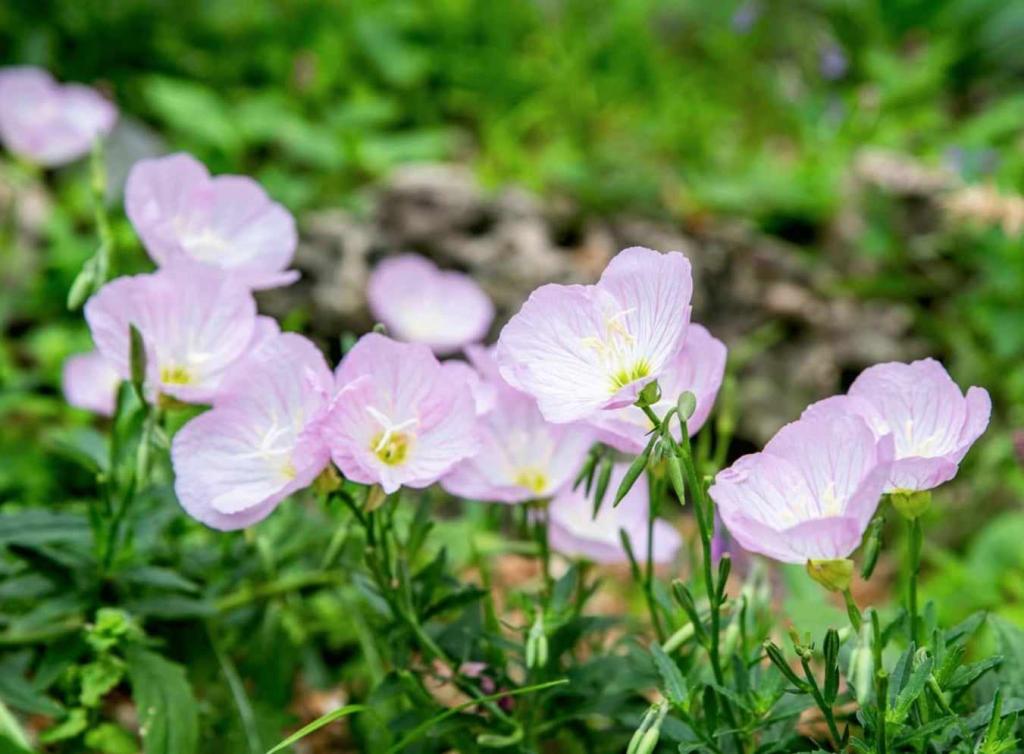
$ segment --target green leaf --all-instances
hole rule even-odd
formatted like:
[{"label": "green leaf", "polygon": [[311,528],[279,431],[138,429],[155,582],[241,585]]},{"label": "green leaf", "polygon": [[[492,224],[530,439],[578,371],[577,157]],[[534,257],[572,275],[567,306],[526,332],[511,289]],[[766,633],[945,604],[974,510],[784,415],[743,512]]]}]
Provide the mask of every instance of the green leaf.
[{"label": "green leaf", "polygon": [[276,754],[317,730],[338,719],[356,713],[371,710],[366,705],[346,705],[318,718],[280,742],[266,753],[269,754]]},{"label": "green leaf", "polygon": [[194,754],[197,748],[198,736],[198,713],[195,699],[183,668],[155,653],[138,646],[129,646],[125,652],[127,670],[139,716],[146,754]]},{"label": "green leaf", "polygon": [[39,742],[46,744],[72,739],[84,732],[89,724],[86,710],[78,708],[71,711],[67,717],[56,725],[46,730],[39,735]]},{"label": "green leaf", "polygon": [[686,681],[680,669],[664,651],[657,642],[651,644],[650,651],[658,671],[662,679],[663,686],[666,696],[672,704],[678,707],[685,708],[688,698],[688,690]]},{"label": "green leaf", "polygon": [[103,754],[137,754],[137,745],[135,739],[129,732],[110,722],[100,724],[88,732],[85,737],[85,743],[90,749]]},{"label": "green leaf", "polygon": [[1008,621],[998,616],[991,616],[991,623],[996,635],[1000,653],[1004,659],[998,674],[1000,679],[1010,693],[1016,696],[1024,696],[1024,631]]},{"label": "green leaf", "polygon": [[69,542],[87,545],[91,539],[88,520],[82,515],[52,511],[40,508],[33,508],[0,515],[0,545],[15,543],[24,546],[33,546]]},{"label": "green leaf", "polygon": [[81,668],[81,687],[80,702],[86,707],[96,707],[105,695],[115,687],[124,677],[124,663],[113,655],[105,655]]},{"label": "green leaf", "polygon": [[143,385],[145,380],[147,367],[147,356],[143,336],[134,324],[129,324],[130,344],[130,366],[131,382],[140,401],[144,401]]},{"label": "green leaf", "polygon": [[20,724],[4,703],[0,700],[0,754],[22,754],[28,751],[29,747],[28,739]]},{"label": "green leaf", "polygon": [[192,593],[198,593],[201,589],[196,583],[173,570],[166,568],[154,566],[137,566],[125,570],[117,575],[120,581],[131,584],[148,587],[162,591],[176,591]]},{"label": "green leaf", "polygon": [[23,677],[7,668],[2,668],[0,672],[0,699],[12,707],[30,714],[39,714],[51,717],[57,717],[64,713],[63,707],[47,696],[38,691]]}]

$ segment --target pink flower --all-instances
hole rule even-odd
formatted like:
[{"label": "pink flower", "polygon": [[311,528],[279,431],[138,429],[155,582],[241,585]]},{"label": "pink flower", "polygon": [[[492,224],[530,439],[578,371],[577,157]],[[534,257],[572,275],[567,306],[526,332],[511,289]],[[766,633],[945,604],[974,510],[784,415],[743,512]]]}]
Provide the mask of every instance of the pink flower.
[{"label": "pink flower", "polygon": [[212,177],[204,166],[190,155],[179,153],[164,157],[141,160],[134,165],[128,177],[125,190],[126,212],[151,258],[162,266],[182,260],[191,260],[230,272],[235,281],[254,289],[268,289],[292,283],[298,278],[298,272],[286,270],[296,250],[297,234],[293,217],[283,206],[271,200],[258,182],[244,176],[224,175]]},{"label": "pink flower", "polygon": [[371,314],[388,328],[389,334],[399,340],[426,344],[439,355],[453,353],[468,344],[478,342],[484,338],[494,317],[493,303],[473,279],[461,273],[441,270],[428,260],[415,254],[405,254],[386,259],[377,266],[369,280],[367,294]]},{"label": "pink flower", "polygon": [[92,88],[77,84],[59,84],[43,69],[25,66],[0,69],[0,138],[10,151],[43,166],[52,167],[72,162],[90,151],[94,141],[110,132],[117,118],[117,109]]},{"label": "pink flower", "polygon": [[895,460],[887,490],[925,490],[933,488],[953,478],[963,457],[988,426],[992,408],[990,396],[984,388],[970,387],[965,396],[939,362],[930,358],[906,364],[895,362],[879,364],[864,370],[853,383],[846,396],[835,396],[812,405],[805,412],[806,416],[849,413],[862,417],[878,436],[892,434],[895,446]]},{"label": "pink flower", "polygon": [[[612,504],[613,495],[628,468],[628,464],[617,464],[613,469],[607,495],[596,518],[593,517],[593,502],[586,495],[582,487],[576,490],[566,489],[552,500],[548,509],[548,528],[550,547],[567,557],[580,558],[607,564],[628,562],[628,557],[621,543],[620,529],[624,529],[629,537],[635,556],[641,562],[646,561],[648,549],[647,524],[649,509],[649,497],[647,479],[641,476],[616,508]],[[653,531],[653,562],[666,563],[673,560],[681,544],[680,534],[666,521],[656,520]]]},{"label": "pink flower", "polygon": [[453,371],[444,369],[425,345],[399,343],[379,334],[372,333],[362,337],[345,357],[336,372],[336,383],[341,391],[327,420],[324,431],[335,463],[348,478],[364,484],[378,483],[389,494],[401,486],[424,487],[436,481],[457,463],[475,452],[478,446],[474,432],[475,408],[469,385]]},{"label": "pink flower", "polygon": [[[475,455],[461,462],[441,480],[442,486],[452,494],[477,500],[517,503],[533,499],[550,497],[564,487],[578,471],[593,441],[593,432],[583,424],[551,424],[543,418],[533,398],[512,388],[503,382],[494,382],[484,379],[478,395],[484,386],[492,389],[493,404],[477,421],[479,449]],[[486,350],[479,349],[475,360],[487,359]]]},{"label": "pink flower", "polygon": [[858,545],[879,501],[892,465],[893,443],[889,437],[878,440],[864,421],[856,416],[836,415],[801,419],[782,428],[760,453],[746,455],[718,474],[709,492],[727,528],[743,548],[788,563],[847,558]]},{"label": "pink flower", "polygon": [[70,405],[106,416],[111,416],[115,413],[117,392],[122,378],[107,361],[96,351],[86,353],[73,355],[66,360],[63,367],[62,386],[66,400]]},{"label": "pink flower", "polygon": [[154,393],[163,393],[187,402],[208,402],[218,394],[221,380],[228,368],[244,354],[254,338],[266,333],[266,325],[257,326],[255,300],[247,289],[208,268],[190,264],[164,268],[155,273],[118,278],[105,285],[85,306],[85,315],[98,350],[124,380],[130,378],[130,344],[129,325],[134,324],[142,336],[147,354],[146,387]]},{"label": "pink flower", "polygon": [[442,369],[449,373],[452,379],[466,382],[473,397],[477,415],[485,414],[493,408],[497,399],[497,390],[495,385],[484,379],[476,369],[464,361],[452,359],[441,362]]},{"label": "pink flower", "polygon": [[594,286],[549,284],[537,288],[500,334],[497,354],[502,375],[513,386],[536,397],[541,411],[550,422],[562,423],[586,419],[603,409],[619,408],[634,402],[643,386],[662,375],[683,346],[689,316],[692,285],[689,261],[677,251],[665,254],[637,247],[623,250],[609,264],[598,283]]},{"label": "pink flower", "polygon": [[[701,325],[691,324],[687,330],[685,346],[670,362],[659,378],[663,399],[652,407],[658,416],[664,416],[676,403],[678,396],[685,391],[692,392],[696,399],[696,409],[686,424],[690,435],[694,435],[704,424],[712,408],[723,378],[727,351],[725,345],[713,336]],[[588,420],[598,431],[598,439],[624,453],[641,453],[649,438],[648,433],[652,428],[650,421],[639,407],[631,405],[617,409],[599,412]]]},{"label": "pink flower", "polygon": [[319,430],[330,403],[334,380],[321,352],[310,342],[298,334],[284,333],[267,339],[232,370],[226,380],[228,389],[214,408],[189,421],[175,436],[171,447],[177,497],[188,514],[210,527],[226,531],[246,527],[266,517],[288,496],[310,484],[329,462],[329,453]]}]

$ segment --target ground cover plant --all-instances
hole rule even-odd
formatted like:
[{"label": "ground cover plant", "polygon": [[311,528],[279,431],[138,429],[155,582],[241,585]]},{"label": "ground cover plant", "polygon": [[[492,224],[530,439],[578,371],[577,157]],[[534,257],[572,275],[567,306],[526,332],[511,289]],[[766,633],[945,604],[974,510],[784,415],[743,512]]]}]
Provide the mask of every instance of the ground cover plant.
[{"label": "ground cover plant", "polygon": [[[386,98],[434,85],[453,98],[371,127],[323,115],[324,97],[257,100],[184,82],[199,59],[154,63],[151,80],[115,66],[103,73],[127,88],[121,113],[107,95],[24,65],[0,70],[0,128],[9,192],[4,269],[21,295],[3,302],[4,467],[0,479],[0,752],[401,751],[1003,752],[1020,750],[1024,652],[1020,623],[1019,472],[1009,428],[1019,417],[1018,280],[1012,195],[977,211],[977,186],[942,200],[951,225],[903,255],[899,201],[880,193],[861,198],[866,223],[852,236],[865,258],[832,290],[874,301],[915,301],[912,324],[930,347],[845,374],[842,393],[816,395],[763,439],[744,434],[746,379],[787,332],[771,322],[735,341],[695,320],[694,310],[719,293],[691,269],[692,249],[617,247],[583,283],[544,283],[506,311],[472,277],[428,259],[429,248],[378,253],[364,288],[373,328],[332,330],[273,302],[296,281],[302,209],[409,158],[448,156],[446,141],[390,133],[453,122],[468,71],[410,52],[442,13],[456,49],[489,28],[485,50],[501,50],[499,28],[532,29],[539,9],[506,7],[494,22],[472,5],[340,14],[311,2],[298,29],[329,17],[378,57]],[[550,90],[530,105],[552,123],[530,182],[553,195],[572,190],[593,208],[653,201],[650,187],[667,179],[657,151],[705,137],[704,127],[635,140],[651,151],[614,164],[635,126],[611,121],[602,137],[588,133],[596,113],[584,97],[574,122],[548,114]],[[775,163],[768,191],[747,170],[695,153],[689,164],[725,177],[686,178],[686,197],[669,188],[653,214],[739,212],[777,238],[818,232],[840,203],[830,187],[866,130],[830,141],[835,160],[795,194],[778,195]],[[953,17],[983,40],[988,20],[950,2],[938,16],[815,8],[805,15],[849,42],[813,57],[824,89],[847,76],[854,49],[876,77],[885,37],[842,22],[879,16],[890,28],[940,30]],[[532,119],[499,125],[485,114],[520,77],[473,104],[479,170],[490,179],[515,177]],[[129,108],[165,123],[173,147],[116,163],[115,123]],[[789,24],[755,2],[732,9],[706,54],[737,59],[751,29]],[[615,6],[605,33],[584,37],[591,54],[663,17],[657,3]],[[941,54],[965,84],[1011,75],[962,42]],[[208,34],[234,23],[273,50],[272,11],[234,18],[186,7]],[[51,40],[102,17],[63,10],[45,32]],[[128,3],[106,20],[147,25],[151,10]],[[564,24],[538,40],[541,56],[585,7],[565,4]],[[41,196],[55,198],[43,227],[25,228]],[[640,183],[579,185],[606,168]],[[738,93],[716,92],[715,134]],[[668,97],[647,111],[669,123],[676,107]],[[945,133],[985,128],[951,116]],[[912,112],[933,112],[929,85]],[[615,92],[615,75],[602,73],[596,86]],[[998,147],[1002,126],[976,138]],[[161,43],[177,51],[187,41],[170,33]],[[643,65],[669,65],[659,47]],[[33,10],[4,10],[30,26]],[[965,284],[940,304],[951,279]],[[567,177],[560,163],[593,172]],[[748,194],[720,190],[731,179]],[[221,126],[199,122],[220,110]]]}]

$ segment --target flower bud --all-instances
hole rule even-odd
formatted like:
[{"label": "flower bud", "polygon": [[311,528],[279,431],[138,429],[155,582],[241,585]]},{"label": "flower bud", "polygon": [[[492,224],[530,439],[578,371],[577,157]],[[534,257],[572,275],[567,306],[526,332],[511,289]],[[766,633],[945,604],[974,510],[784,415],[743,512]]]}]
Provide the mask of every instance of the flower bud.
[{"label": "flower bud", "polygon": [[696,409],[696,396],[691,391],[685,391],[678,396],[677,403],[677,408],[680,420],[684,422],[688,421],[693,415]]},{"label": "flower bud", "polygon": [[834,559],[830,560],[808,560],[806,566],[807,573],[816,581],[830,591],[841,592],[848,589],[852,580],[853,568],[853,561],[849,559]]},{"label": "flower bud", "polygon": [[909,520],[913,520],[921,516],[927,511],[931,504],[932,495],[930,490],[917,491],[903,489],[890,492],[890,498],[895,509],[903,516]]},{"label": "flower bud", "polygon": [[636,405],[641,406],[650,406],[659,402],[661,398],[661,389],[656,379],[642,388],[636,401]]}]

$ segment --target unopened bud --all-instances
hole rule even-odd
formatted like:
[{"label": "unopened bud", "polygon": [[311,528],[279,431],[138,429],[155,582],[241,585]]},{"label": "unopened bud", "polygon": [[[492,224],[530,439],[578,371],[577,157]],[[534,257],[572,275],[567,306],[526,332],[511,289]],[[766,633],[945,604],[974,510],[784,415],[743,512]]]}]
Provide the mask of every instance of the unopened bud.
[{"label": "unopened bud", "polygon": [[651,406],[658,403],[661,399],[661,389],[657,379],[645,385],[641,390],[635,403],[640,406]]},{"label": "unopened bud", "polygon": [[831,560],[809,560],[806,565],[807,573],[816,581],[830,591],[841,592],[849,588],[853,573],[853,561],[849,559],[833,559]]},{"label": "unopened bud", "polygon": [[895,490],[889,494],[893,506],[900,514],[909,520],[913,520],[924,514],[931,505],[932,495],[930,490],[921,491],[905,490]]},{"label": "unopened bud", "polygon": [[696,409],[696,397],[691,391],[685,391],[678,396],[677,403],[677,408],[680,420],[684,422],[689,420],[693,415]]}]

